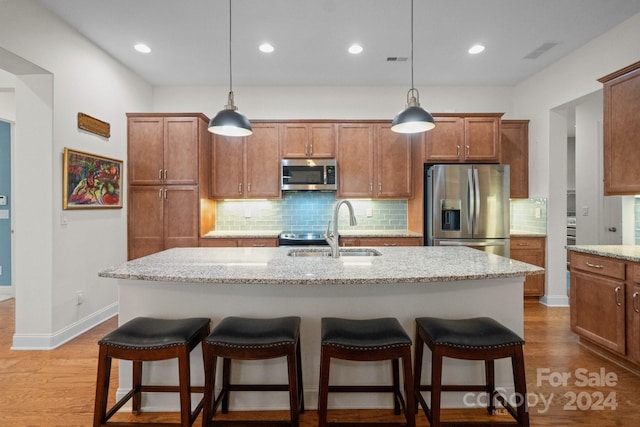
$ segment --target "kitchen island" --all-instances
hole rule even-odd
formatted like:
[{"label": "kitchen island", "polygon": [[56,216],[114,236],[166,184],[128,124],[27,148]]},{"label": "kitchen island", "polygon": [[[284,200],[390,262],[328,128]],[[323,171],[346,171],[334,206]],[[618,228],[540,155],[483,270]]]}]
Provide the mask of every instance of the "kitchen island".
[{"label": "kitchen island", "polygon": [[[526,275],[544,273],[542,268],[465,247],[375,247],[380,256],[343,256],[337,259],[317,256],[290,256],[291,247],[271,248],[176,248],[127,262],[120,266],[105,269],[98,274],[102,277],[119,279],[119,322],[123,323],[137,316],[179,317],[194,316],[211,317],[213,326],[228,315],[259,317],[294,315],[302,317],[301,336],[305,406],[312,410],[317,404],[320,350],[320,318],[326,316],[361,318],[392,316],[398,318],[409,334],[414,336],[414,318],[421,316],[460,317],[491,316],[523,336],[523,282]],[[387,383],[391,377],[390,365],[379,361],[360,365],[337,360],[332,369],[332,383]],[[233,373],[243,380],[286,382],[284,360],[276,359],[268,361],[245,362]],[[235,393],[232,397],[232,409],[287,408],[288,402],[286,393]],[[450,382],[483,381],[482,363],[447,360],[443,377]],[[392,402],[389,396],[366,396],[345,394],[330,402],[330,408],[389,408]],[[175,362],[156,362],[145,374],[150,382],[177,381]],[[178,410],[177,401],[169,396],[153,396],[143,402],[146,410]],[[510,363],[500,360],[496,365],[496,384],[509,390],[512,384]],[[193,384],[202,384],[202,363],[199,349],[192,356]],[[130,382],[130,365],[120,363],[120,390],[126,389]],[[444,404],[463,407],[462,396],[445,396]],[[425,374],[431,371],[425,360]]]}]

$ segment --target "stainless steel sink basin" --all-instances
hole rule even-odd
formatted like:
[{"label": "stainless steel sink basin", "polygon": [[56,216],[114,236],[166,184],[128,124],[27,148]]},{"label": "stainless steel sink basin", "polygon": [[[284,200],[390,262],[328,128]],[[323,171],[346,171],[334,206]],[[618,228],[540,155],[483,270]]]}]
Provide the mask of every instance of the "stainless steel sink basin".
[{"label": "stainless steel sink basin", "polygon": [[[331,257],[331,253],[329,249],[306,248],[304,249],[291,249],[287,254],[288,256],[301,257]],[[369,248],[343,248],[339,250],[341,256],[357,256],[361,257],[378,256],[383,255],[378,250]]]}]

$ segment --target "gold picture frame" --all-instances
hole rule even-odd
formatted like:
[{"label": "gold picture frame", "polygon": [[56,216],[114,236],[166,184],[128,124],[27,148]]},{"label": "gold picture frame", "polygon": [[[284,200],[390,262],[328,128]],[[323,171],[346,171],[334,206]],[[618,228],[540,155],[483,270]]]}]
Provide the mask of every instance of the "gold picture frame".
[{"label": "gold picture frame", "polygon": [[115,209],[122,208],[122,181],[123,161],[116,159],[70,149],[65,147],[63,158],[63,209]]}]

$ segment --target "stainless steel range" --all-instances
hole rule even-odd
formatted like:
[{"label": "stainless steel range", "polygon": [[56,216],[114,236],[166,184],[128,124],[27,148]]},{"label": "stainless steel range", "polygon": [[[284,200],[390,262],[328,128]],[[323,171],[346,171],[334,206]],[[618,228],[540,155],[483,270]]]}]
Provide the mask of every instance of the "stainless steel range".
[{"label": "stainless steel range", "polygon": [[279,246],[321,245],[327,246],[328,244],[324,237],[324,233],[316,232],[284,232],[279,234],[278,238],[279,242]]}]

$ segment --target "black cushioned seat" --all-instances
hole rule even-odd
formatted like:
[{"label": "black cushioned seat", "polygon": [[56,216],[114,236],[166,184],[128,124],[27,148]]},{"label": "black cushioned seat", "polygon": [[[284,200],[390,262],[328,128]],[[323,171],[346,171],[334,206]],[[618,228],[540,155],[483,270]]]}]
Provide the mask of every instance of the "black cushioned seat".
[{"label": "black cushioned seat", "polygon": [[[205,340],[203,347],[205,360],[205,388],[203,418],[203,427],[214,425],[252,424],[261,425],[283,425],[295,427],[299,426],[299,413],[304,412],[300,340],[300,318],[293,316],[267,319],[236,317],[231,316],[223,319]],[[231,391],[289,391],[290,419],[282,422],[241,420],[218,421],[215,417],[218,406],[222,403],[221,413],[228,413],[229,395]],[[286,356],[288,373],[288,384],[234,384],[230,383],[231,373],[231,360],[253,360],[268,359]],[[220,393],[215,398],[215,377],[218,356],[223,359],[222,387]]]},{"label": "black cushioned seat", "polygon": [[[514,419],[514,423],[503,423],[499,425],[508,425],[529,426],[529,417],[526,399],[526,384],[523,351],[524,340],[517,334],[492,318],[480,317],[465,319],[445,319],[430,317],[415,318],[416,323],[414,389],[417,401],[421,406],[429,422],[431,427],[438,427],[444,425],[460,425],[460,421],[448,422],[440,422],[441,392],[458,391],[469,392],[473,391],[484,392],[488,395],[488,412],[493,415],[495,411],[495,400],[499,401]],[[444,357],[468,360],[483,360],[485,364],[485,385],[442,385],[442,366]],[[516,409],[510,405],[506,398],[496,390],[494,374],[494,360],[511,357],[514,378],[515,396],[519,396]],[[421,379],[423,348],[426,343],[432,353],[431,367],[432,373],[430,385],[421,385]],[[431,404],[428,406],[421,392],[431,391]],[[463,425],[471,425],[474,423],[466,422]]]},{"label": "black cushioned seat", "polygon": [[[191,412],[191,393],[204,391],[203,387],[190,387],[190,353],[210,332],[210,318],[161,319],[146,317],[137,317],[125,323],[99,340],[99,357],[93,427],[113,425],[128,426],[143,424],[136,422],[109,422],[109,420],[128,400],[133,399],[132,411],[138,415],[141,411],[141,392],[163,392],[180,393],[181,422],[169,425],[184,427],[192,426],[203,406],[203,401],[199,402],[195,410]],[[112,358],[132,361],[132,389],[111,408],[107,410],[107,405]],[[155,361],[172,359],[178,358],[179,385],[142,385],[143,361]]]},{"label": "black cushioned seat", "polygon": [[[321,319],[321,360],[319,394],[318,411],[319,427],[342,424],[327,421],[329,392],[389,392],[393,394],[394,402],[394,410],[397,415],[404,411],[405,421],[402,425],[411,427],[415,426],[415,406],[412,388],[411,339],[396,318],[350,319],[327,317]],[[371,361],[390,360],[392,364],[392,385],[329,385],[331,358],[356,361]],[[405,399],[400,391],[399,359],[402,359]],[[385,423],[373,422],[364,422],[357,424],[372,426],[386,425]]]}]

